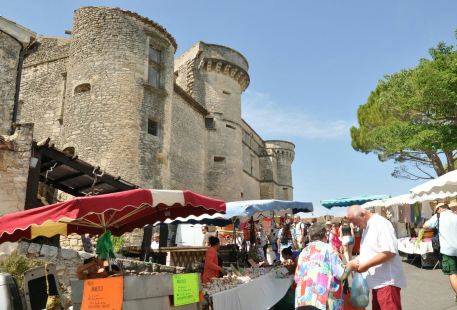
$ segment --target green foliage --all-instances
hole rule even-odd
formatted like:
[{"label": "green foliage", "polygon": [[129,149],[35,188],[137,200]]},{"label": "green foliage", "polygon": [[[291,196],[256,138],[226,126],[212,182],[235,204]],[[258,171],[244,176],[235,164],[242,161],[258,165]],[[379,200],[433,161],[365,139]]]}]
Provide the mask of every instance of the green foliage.
[{"label": "green foliage", "polygon": [[45,265],[45,263],[41,261],[25,257],[20,255],[14,252],[6,258],[0,261],[0,271],[10,274],[16,278],[20,287],[23,288],[24,278],[24,272],[32,268]]},{"label": "green foliage", "polygon": [[112,236],[112,241],[115,254],[116,253],[120,253],[123,246],[125,242],[125,238],[122,236]]},{"label": "green foliage", "polygon": [[[449,46],[441,42],[436,47],[429,50],[432,60],[422,59],[416,67],[386,76],[378,84],[376,88],[369,96],[367,102],[358,109],[358,117],[359,127],[351,127],[352,146],[355,150],[366,153],[375,153],[381,161],[393,159],[398,165],[393,175],[397,177],[404,177],[412,179],[434,177],[429,171],[434,171],[438,176],[455,169],[457,142],[457,52],[453,46]],[[419,173],[410,171],[415,167]]]}]

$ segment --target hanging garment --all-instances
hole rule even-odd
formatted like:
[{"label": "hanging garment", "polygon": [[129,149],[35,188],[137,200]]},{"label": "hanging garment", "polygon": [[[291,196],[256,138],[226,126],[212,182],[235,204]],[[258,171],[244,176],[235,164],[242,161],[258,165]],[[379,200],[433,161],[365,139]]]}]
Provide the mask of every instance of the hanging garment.
[{"label": "hanging garment", "polygon": [[409,205],[408,205],[406,206],[405,207],[404,222],[406,223],[410,223],[411,221],[411,207],[413,206]]},{"label": "hanging garment", "polygon": [[427,202],[422,202],[421,217],[425,219],[428,219],[432,217],[432,210],[430,204],[430,202],[426,201]]},{"label": "hanging garment", "polygon": [[269,235],[271,232],[272,223],[272,219],[270,218],[264,218],[262,224],[263,230],[265,234],[265,235]]},{"label": "hanging garment", "polygon": [[413,206],[413,211],[414,216],[413,217],[414,221],[412,221],[416,224],[419,224],[421,220],[421,207],[419,203],[415,203]]},{"label": "hanging garment", "polygon": [[405,223],[405,208],[406,206],[404,205],[400,205],[402,206],[398,206],[399,214],[399,221],[397,222],[401,223]]},{"label": "hanging garment", "polygon": [[391,222],[395,223],[399,221],[399,206],[397,205],[393,205],[395,206],[391,206],[392,216]]}]

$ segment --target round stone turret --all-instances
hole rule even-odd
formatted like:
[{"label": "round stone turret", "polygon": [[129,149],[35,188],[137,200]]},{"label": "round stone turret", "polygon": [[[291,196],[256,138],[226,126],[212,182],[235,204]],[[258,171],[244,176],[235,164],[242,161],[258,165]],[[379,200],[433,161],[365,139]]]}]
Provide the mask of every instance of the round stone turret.
[{"label": "round stone turret", "polygon": [[177,77],[176,82],[200,103],[211,113],[210,117],[214,120],[214,125],[208,132],[208,151],[209,163],[207,168],[208,174],[206,186],[210,195],[228,200],[238,200],[242,198],[242,186],[241,182],[243,169],[242,162],[242,139],[241,118],[241,93],[249,86],[248,63],[245,57],[233,49],[220,45],[198,42],[175,61],[175,73]]},{"label": "round stone turret", "polygon": [[272,168],[276,170],[276,186],[275,195],[280,199],[291,200],[293,199],[292,166],[291,168],[295,155],[295,145],[291,142],[280,140],[265,140],[265,146],[267,153],[270,157],[274,158],[276,162],[276,167]]},{"label": "round stone turret", "polygon": [[141,186],[162,187],[162,180],[166,179],[166,165],[156,165],[157,157],[165,152],[163,145],[169,145],[165,119],[169,118],[169,110],[173,89],[173,60],[176,44],[174,38],[162,27],[156,23],[135,13],[116,8],[100,7],[84,7],[75,11],[68,65],[66,92],[66,103],[63,122],[64,147],[71,146],[86,160]]}]

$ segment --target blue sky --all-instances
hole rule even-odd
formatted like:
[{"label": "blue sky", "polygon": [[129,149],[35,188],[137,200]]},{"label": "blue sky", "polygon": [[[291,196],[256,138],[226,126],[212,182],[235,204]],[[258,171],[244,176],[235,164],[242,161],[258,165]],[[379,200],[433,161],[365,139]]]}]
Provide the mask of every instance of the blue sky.
[{"label": "blue sky", "polygon": [[[358,106],[364,103],[378,81],[385,75],[415,65],[420,58],[427,57],[427,50],[441,40],[454,44],[454,31],[457,27],[457,1],[395,0],[373,1],[310,1],[269,1],[147,1],[2,1],[0,14],[21,24],[40,34],[51,36],[64,36],[64,29],[71,29],[73,10],[83,5],[99,5],[116,6],[135,11],[163,25],[176,38],[178,45],[177,57],[198,40],[229,46],[241,52],[249,60],[251,84],[243,96],[243,116],[264,139],[282,139],[294,142],[296,146],[296,155],[293,167],[295,200],[312,201],[318,210],[320,200],[367,194],[387,194],[394,195],[407,193],[410,188],[420,183],[391,177],[392,163],[380,163],[374,155],[366,155],[354,151],[350,144],[349,127],[356,123],[356,113]],[[342,209],[330,212],[342,213]]]}]

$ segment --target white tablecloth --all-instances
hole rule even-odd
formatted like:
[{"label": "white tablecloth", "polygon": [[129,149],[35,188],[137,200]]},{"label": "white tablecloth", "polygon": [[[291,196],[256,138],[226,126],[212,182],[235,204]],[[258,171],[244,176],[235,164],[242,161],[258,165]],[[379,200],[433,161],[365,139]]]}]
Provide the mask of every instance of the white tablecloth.
[{"label": "white tablecloth", "polygon": [[412,239],[408,237],[404,238],[402,238],[398,239],[398,250],[405,253],[410,254],[415,254],[424,255],[428,253],[432,253],[433,251],[432,244],[431,240],[421,241],[417,247],[415,244],[415,239]]},{"label": "white tablecloth", "polygon": [[217,293],[212,296],[214,310],[257,310],[268,309],[278,302],[286,293],[293,281],[293,276],[283,279],[279,279],[275,277],[275,272],[270,272],[251,281],[229,290]]}]

